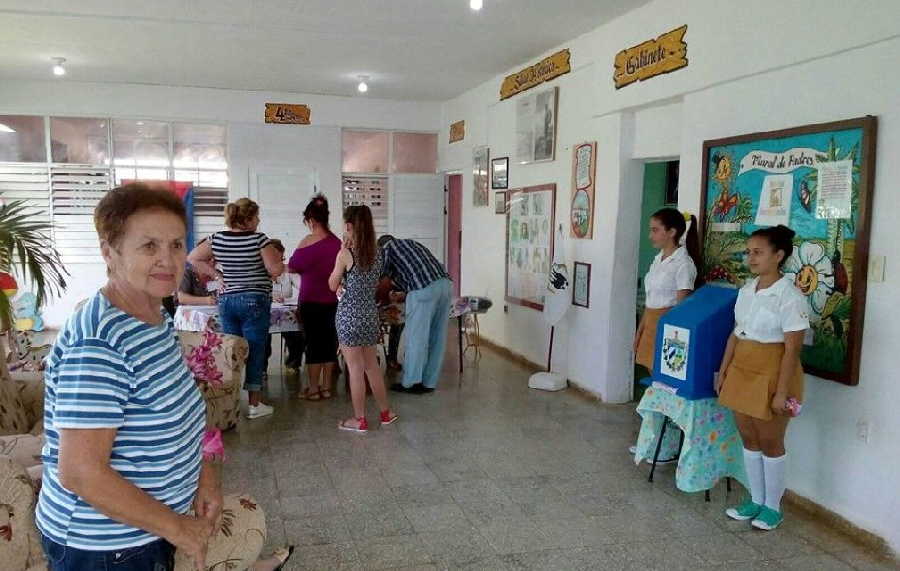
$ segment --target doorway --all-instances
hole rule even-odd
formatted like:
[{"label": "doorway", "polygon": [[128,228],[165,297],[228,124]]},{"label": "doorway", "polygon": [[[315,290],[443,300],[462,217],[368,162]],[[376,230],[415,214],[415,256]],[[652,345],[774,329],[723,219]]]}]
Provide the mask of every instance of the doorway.
[{"label": "doorway", "polygon": [[[665,207],[677,208],[678,202],[678,186],[679,160],[645,163],[644,168],[641,214],[638,266],[638,280],[636,294],[636,324],[639,324],[643,314],[645,303],[644,277],[648,271],[657,253],[650,240],[648,228],[649,220],[653,213]],[[640,399],[645,387],[639,384],[640,380],[650,376],[650,372],[642,366],[635,364],[635,399]]]},{"label": "doorway", "polygon": [[447,246],[447,268],[453,283],[453,291],[454,297],[460,297],[461,252],[462,231],[461,227],[462,207],[462,174],[452,174],[447,177],[447,198],[446,205],[447,222],[446,226],[447,230],[446,242]]}]

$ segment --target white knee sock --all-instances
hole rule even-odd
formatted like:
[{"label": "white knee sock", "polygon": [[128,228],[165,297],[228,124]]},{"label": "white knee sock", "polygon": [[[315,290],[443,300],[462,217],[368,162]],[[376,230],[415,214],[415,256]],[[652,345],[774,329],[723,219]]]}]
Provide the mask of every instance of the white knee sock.
[{"label": "white knee sock", "polygon": [[763,456],[765,487],[765,505],[769,508],[780,512],[780,508],[781,500],[785,490],[786,458],[787,454],[774,458]]},{"label": "white knee sock", "polygon": [[763,457],[761,451],[752,451],[745,448],[743,452],[745,467],[749,482],[752,501],[756,504],[761,505],[765,503],[766,486],[764,476]]}]

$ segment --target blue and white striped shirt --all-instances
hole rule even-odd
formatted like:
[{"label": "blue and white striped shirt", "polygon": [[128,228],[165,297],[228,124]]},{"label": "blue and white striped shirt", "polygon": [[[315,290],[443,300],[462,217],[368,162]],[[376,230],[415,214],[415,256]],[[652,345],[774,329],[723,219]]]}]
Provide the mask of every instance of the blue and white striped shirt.
[{"label": "blue and white striped shirt", "polygon": [[405,292],[409,292],[421,289],[440,279],[449,279],[449,275],[443,265],[431,252],[427,247],[420,243],[410,239],[393,239],[383,247],[384,265],[384,273],[392,279],[398,288]]},{"label": "blue and white striped shirt", "polygon": [[46,537],[59,544],[84,550],[105,551],[140,546],[158,539],[147,532],[110,519],[59,483],[59,430],[112,428],[116,430],[109,463],[121,476],[178,513],[186,513],[191,506],[197,488],[202,459],[201,443],[205,425],[205,404],[185,363],[171,320],[157,326],[147,324],[115,308],[102,293],[98,292],[66,322],[48,358],[45,376],[45,424],[46,442],[43,449],[43,482],[36,512],[36,525]]}]

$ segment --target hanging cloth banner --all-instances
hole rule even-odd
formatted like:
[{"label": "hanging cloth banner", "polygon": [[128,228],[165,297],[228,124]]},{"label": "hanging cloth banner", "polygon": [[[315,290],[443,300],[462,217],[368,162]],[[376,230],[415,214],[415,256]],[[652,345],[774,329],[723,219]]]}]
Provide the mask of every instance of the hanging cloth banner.
[{"label": "hanging cloth banner", "polygon": [[565,258],[565,235],[562,224],[559,225],[555,242],[553,260],[548,275],[547,292],[545,297],[543,313],[544,319],[549,325],[554,326],[563,318],[570,304],[569,285],[569,275]]}]

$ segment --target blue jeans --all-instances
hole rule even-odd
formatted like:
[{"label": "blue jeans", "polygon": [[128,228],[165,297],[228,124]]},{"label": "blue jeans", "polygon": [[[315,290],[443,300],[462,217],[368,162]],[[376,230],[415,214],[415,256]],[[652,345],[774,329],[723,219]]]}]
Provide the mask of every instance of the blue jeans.
[{"label": "blue jeans", "polygon": [[440,279],[421,289],[408,292],[406,300],[405,336],[406,334],[403,385],[409,387],[420,382],[426,387],[435,388],[439,378],[444,357],[453,283],[448,279]]},{"label": "blue jeans", "polygon": [[246,292],[222,295],[218,299],[219,317],[223,332],[242,337],[248,342],[249,352],[246,367],[244,387],[247,391],[262,391],[267,365],[267,358],[266,354],[269,335],[271,304],[271,298],[267,294]]},{"label": "blue jeans", "polygon": [[167,541],[161,539],[142,546],[111,551],[88,551],[60,545],[42,535],[42,547],[47,559],[49,571],[169,571],[174,569],[174,561],[175,547]]}]

